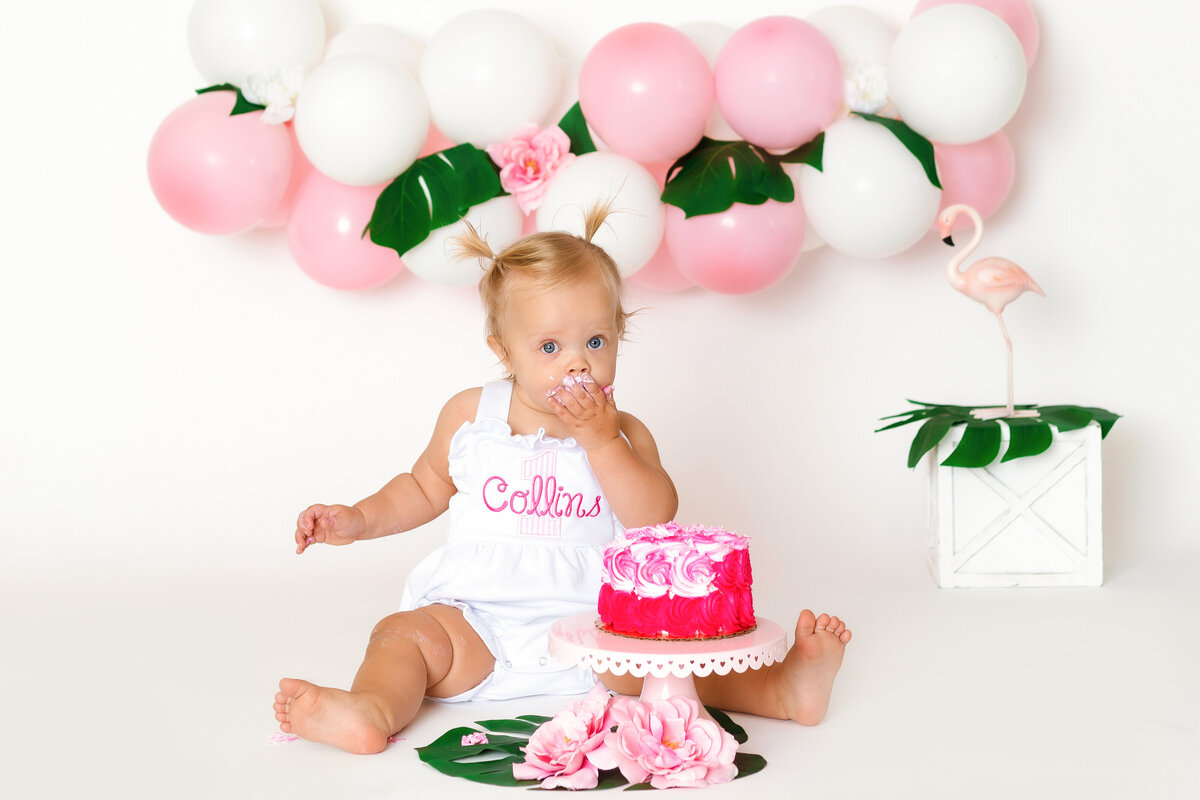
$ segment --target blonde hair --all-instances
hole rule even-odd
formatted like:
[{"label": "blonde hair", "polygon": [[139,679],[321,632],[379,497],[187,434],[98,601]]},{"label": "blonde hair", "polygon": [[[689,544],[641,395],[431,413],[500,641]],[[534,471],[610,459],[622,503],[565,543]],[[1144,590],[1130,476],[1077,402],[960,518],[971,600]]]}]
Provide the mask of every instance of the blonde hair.
[{"label": "blonde hair", "polygon": [[486,334],[495,336],[503,342],[499,324],[507,291],[515,278],[528,279],[536,290],[542,291],[586,277],[599,277],[608,290],[614,304],[615,326],[619,339],[623,339],[630,314],[623,307],[621,297],[623,284],[620,272],[610,255],[592,240],[611,212],[612,199],[592,206],[585,214],[583,237],[561,231],[540,232],[525,236],[501,252],[496,254],[484,238],[470,222],[466,222],[467,231],[451,240],[457,258],[477,257],[485,271],[478,288],[486,314]]}]

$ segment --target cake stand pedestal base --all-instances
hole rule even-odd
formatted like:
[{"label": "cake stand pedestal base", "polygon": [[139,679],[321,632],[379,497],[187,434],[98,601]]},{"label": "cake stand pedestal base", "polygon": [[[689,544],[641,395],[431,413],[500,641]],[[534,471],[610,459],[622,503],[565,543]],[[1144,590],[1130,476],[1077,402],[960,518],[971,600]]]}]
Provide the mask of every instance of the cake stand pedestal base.
[{"label": "cake stand pedestal base", "polygon": [[787,651],[786,633],[778,623],[759,617],[756,629],[746,633],[718,639],[690,641],[675,641],[638,639],[611,634],[598,628],[596,615],[590,611],[564,618],[553,625],[549,635],[549,653],[562,662],[587,666],[596,671],[619,675],[629,674],[644,678],[640,700],[644,702],[660,701],[680,696],[698,700],[694,676],[720,675],[757,669],[783,659]]}]

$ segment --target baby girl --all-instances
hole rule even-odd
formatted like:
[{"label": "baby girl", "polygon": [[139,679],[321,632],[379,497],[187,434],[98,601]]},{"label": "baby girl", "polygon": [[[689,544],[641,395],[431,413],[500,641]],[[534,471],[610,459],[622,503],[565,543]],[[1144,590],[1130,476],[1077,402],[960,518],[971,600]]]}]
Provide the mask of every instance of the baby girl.
[{"label": "baby girl", "polygon": [[[458,393],[442,409],[429,443],[412,468],[354,506],[314,504],[300,513],[294,537],[298,554],[317,543],[343,545],[412,530],[450,510],[448,542],[419,563],[408,578],[398,611],[377,624],[350,691],[284,678],[273,707],[282,731],[358,753],[377,753],[416,716],[425,697],[447,702],[502,700],[538,694],[581,694],[598,680],[584,667],[558,664],[547,652],[547,629],[559,618],[596,608],[603,546],[622,528],[664,523],[674,518],[679,500],[648,428],[634,416],[617,408],[613,390],[618,350],[628,316],[621,303],[621,276],[609,255],[591,241],[609,211],[600,206],[589,211],[584,237],[559,232],[533,233],[497,255],[473,229],[459,240],[463,254],[479,258],[487,268],[479,286],[487,317],[487,343],[508,374],[506,379]],[[813,725],[824,717],[850,632],[838,618],[805,610],[798,616],[794,643],[785,660],[759,670],[700,678],[695,684],[704,704]],[[598,678],[617,693],[639,694],[641,679],[604,673]]]}]

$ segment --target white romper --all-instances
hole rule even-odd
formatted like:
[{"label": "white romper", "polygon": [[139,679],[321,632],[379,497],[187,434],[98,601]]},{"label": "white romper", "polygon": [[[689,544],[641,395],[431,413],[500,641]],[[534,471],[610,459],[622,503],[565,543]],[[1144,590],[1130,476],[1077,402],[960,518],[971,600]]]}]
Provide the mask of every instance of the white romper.
[{"label": "white romper", "polygon": [[458,607],[497,660],[494,671],[477,686],[445,701],[488,701],[547,694],[585,693],[596,681],[590,669],[562,664],[549,655],[547,633],[553,622],[567,615],[596,609],[603,547],[622,529],[602,493],[581,446],[573,438],[555,439],[544,434],[514,435],[507,421],[512,392],[512,383],[503,380],[484,385],[475,420],[462,424],[449,445],[449,474],[458,490],[449,502],[450,520],[447,542],[420,562],[409,575],[401,602],[401,611],[438,603]]}]

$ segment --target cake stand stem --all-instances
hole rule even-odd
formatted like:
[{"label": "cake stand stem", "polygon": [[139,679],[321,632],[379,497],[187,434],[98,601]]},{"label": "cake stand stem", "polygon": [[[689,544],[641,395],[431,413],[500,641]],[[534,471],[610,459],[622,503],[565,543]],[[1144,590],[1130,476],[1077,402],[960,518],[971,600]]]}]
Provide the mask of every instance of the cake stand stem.
[{"label": "cake stand stem", "polygon": [[680,677],[668,672],[667,676],[659,677],[649,673],[643,680],[643,685],[639,700],[644,703],[665,701],[675,697],[682,697],[691,699],[696,701],[699,707],[699,712],[701,717],[715,722],[698,695],[696,688],[693,673]]},{"label": "cake stand stem", "polygon": [[700,701],[695,687],[694,676],[690,674],[680,677],[668,672],[667,676],[659,677],[649,674],[644,678],[642,690],[639,699],[643,702],[657,702],[680,696]]}]

